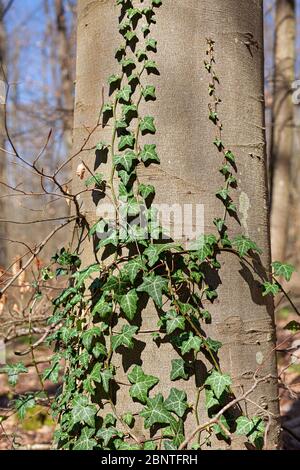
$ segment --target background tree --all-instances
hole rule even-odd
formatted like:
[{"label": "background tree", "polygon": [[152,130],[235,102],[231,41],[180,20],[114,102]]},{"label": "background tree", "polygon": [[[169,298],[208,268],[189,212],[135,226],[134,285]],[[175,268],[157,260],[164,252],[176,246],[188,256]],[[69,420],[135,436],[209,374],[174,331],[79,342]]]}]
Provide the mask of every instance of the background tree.
[{"label": "background tree", "polygon": [[271,231],[272,251],[273,260],[285,261],[288,238],[288,231],[289,211],[291,180],[291,166],[293,151],[293,137],[294,133],[293,126],[294,106],[292,102],[292,83],[295,79],[295,36],[296,32],[295,5],[295,0],[276,0],[275,40],[274,79],[273,105],[271,160],[272,195]]}]

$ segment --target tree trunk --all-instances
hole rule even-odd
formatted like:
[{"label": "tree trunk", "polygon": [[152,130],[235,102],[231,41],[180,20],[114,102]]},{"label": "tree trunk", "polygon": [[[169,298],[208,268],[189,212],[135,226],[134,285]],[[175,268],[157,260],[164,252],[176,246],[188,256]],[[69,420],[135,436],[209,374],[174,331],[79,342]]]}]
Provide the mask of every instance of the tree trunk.
[{"label": "tree trunk", "polygon": [[[158,38],[158,52],[155,58],[161,75],[148,78],[157,88],[157,102],[141,104],[141,114],[150,113],[155,117],[157,128],[155,138],[162,165],[141,169],[139,175],[140,181],[150,182],[156,186],[156,203],[171,204],[203,204],[205,212],[205,233],[214,232],[213,217],[222,217],[224,209],[214,196],[224,180],[218,172],[220,157],[213,145],[215,131],[208,119],[208,78],[203,65],[207,36],[216,41],[216,62],[221,85],[219,94],[223,99],[221,115],[224,125],[224,140],[238,157],[238,188],[236,200],[243,233],[255,240],[263,250],[262,261],[266,267],[270,261],[269,224],[264,123],[263,72],[263,0],[215,0],[188,0],[184,1],[164,0],[157,13],[157,23],[153,28],[153,37]],[[222,257],[221,284],[218,299],[210,309],[213,319],[209,333],[223,343],[221,358],[222,369],[233,376],[235,390],[248,389],[253,383],[253,373],[259,368],[258,375],[276,374],[276,362],[273,350],[275,344],[272,300],[262,297],[257,277],[235,257],[228,253]],[[78,37],[74,137],[74,153],[79,151],[88,137],[88,132],[96,126],[102,99],[102,85],[106,85],[108,76],[119,71],[114,56],[120,41],[118,30],[118,10],[114,0],[78,0]],[[120,381],[124,381],[121,371],[125,365],[125,371],[133,364],[142,364],[146,373],[161,377],[160,389],[165,395],[174,384],[169,381],[171,359],[179,357],[170,344],[161,343],[159,348],[148,333],[139,333],[138,346],[131,354],[118,355],[121,368],[119,375]],[[278,395],[276,379],[271,379],[257,387],[250,400],[278,416]],[[187,390],[189,403],[196,403],[196,386],[201,386],[206,373],[212,366],[199,360],[197,384],[192,379],[179,382],[179,387]],[[141,331],[157,330],[157,312],[148,305],[142,315]],[[91,226],[97,219],[96,208],[88,193],[80,196],[80,204]],[[117,410],[121,413],[133,406],[131,400],[127,400],[128,390],[121,386],[116,398]],[[95,165],[95,150],[86,150],[80,154],[74,165],[74,175],[81,160],[92,170]],[[99,127],[89,140],[87,147],[92,148],[98,141],[107,141],[112,129]],[[278,425],[272,419],[267,447],[274,448],[278,442]],[[231,235],[241,234],[241,227],[235,221],[228,223]],[[85,184],[74,176],[73,192],[83,190]],[[111,162],[101,164],[99,170],[108,175]],[[186,424],[186,433],[195,428],[195,422],[189,418]],[[248,413],[260,413],[256,405],[247,404]],[[87,247],[84,255],[87,263],[93,259],[93,254]],[[232,444],[232,448],[244,448],[243,440]],[[135,433],[144,434],[137,419]],[[206,419],[201,404],[201,421]],[[99,201],[98,218],[103,203]],[[105,102],[109,101],[105,86]]]},{"label": "tree trunk", "polygon": [[274,261],[284,261],[286,256],[286,251],[288,227],[291,178],[291,163],[293,151],[293,107],[291,91],[291,85],[295,78],[295,35],[296,29],[295,8],[295,4],[294,0],[277,0],[276,7],[275,50],[274,88],[273,111],[272,125],[273,129],[271,157],[272,185],[271,237],[272,253],[272,257]]},{"label": "tree trunk", "polygon": [[74,84],[72,79],[71,56],[71,45],[68,36],[65,13],[64,0],[55,0],[56,22],[58,50],[58,56],[61,73],[61,90],[59,100],[60,107],[62,111],[63,118],[64,138],[67,154],[70,150],[72,145],[73,108],[74,104],[73,91]]}]

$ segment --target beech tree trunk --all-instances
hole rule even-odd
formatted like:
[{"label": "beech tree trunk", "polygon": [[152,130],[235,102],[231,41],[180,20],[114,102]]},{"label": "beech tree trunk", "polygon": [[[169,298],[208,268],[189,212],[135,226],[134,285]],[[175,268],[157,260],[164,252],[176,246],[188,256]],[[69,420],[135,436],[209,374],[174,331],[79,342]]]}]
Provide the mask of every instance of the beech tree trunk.
[{"label": "beech tree trunk", "polygon": [[291,165],[293,150],[293,120],[294,112],[292,100],[291,86],[295,78],[295,37],[296,31],[295,0],[277,0],[276,7],[275,42],[274,87],[272,130],[271,164],[272,176],[272,197],[271,230],[272,257],[274,261],[285,261],[288,230],[290,199],[291,175]]},{"label": "beech tree trunk", "polygon": [[[219,94],[222,98],[221,118],[224,124],[224,140],[238,158],[238,186],[236,201],[241,225],[233,220],[228,223],[231,235],[243,233],[256,241],[263,251],[261,259],[266,267],[270,261],[269,222],[264,123],[263,0],[184,0],[164,0],[157,13],[157,22],[151,35],[158,40],[158,52],[155,58],[161,75],[148,77],[157,89],[157,102],[142,104],[141,111],[155,116],[157,131],[155,138],[162,165],[140,169],[139,180],[155,185],[157,195],[154,202],[168,204],[203,204],[205,212],[205,233],[214,232],[213,217],[222,217],[224,209],[214,195],[224,181],[219,173],[220,155],[212,143],[215,138],[215,130],[208,119],[208,76],[203,67],[207,36],[216,41],[216,63],[221,86]],[[253,374],[258,368],[258,376],[276,375],[275,341],[272,298],[262,297],[258,277],[229,252],[222,258],[221,281],[218,299],[210,309],[213,318],[209,334],[223,343],[220,356],[222,369],[233,376],[235,391],[246,390],[253,385]],[[88,137],[88,132],[96,126],[102,99],[102,86],[105,85],[105,102],[109,101],[107,94],[107,77],[118,72],[118,65],[114,58],[115,50],[122,41],[118,31],[118,8],[113,0],[78,0],[78,45],[73,153],[78,152]],[[138,335],[138,348],[132,353],[118,355],[120,364],[119,377],[121,382],[131,364],[142,364],[145,372],[159,377],[161,381],[156,390],[166,393],[174,385],[169,381],[171,359],[178,357],[171,345],[162,343],[158,348],[148,333]],[[273,378],[258,386],[250,400],[277,416],[278,412],[277,380]],[[189,403],[196,403],[196,387],[202,386],[206,371],[212,367],[201,359],[196,379],[179,382],[178,386],[187,391]],[[74,163],[73,191],[84,190],[84,183],[76,175],[77,166],[82,160],[91,168],[95,168],[95,150],[86,150],[80,154]],[[98,217],[95,205],[89,193],[79,197],[80,204],[91,226],[99,217],[103,200],[98,203]],[[139,405],[127,399],[128,389],[121,387],[116,394],[116,407],[119,412],[140,410]],[[149,304],[142,313],[142,331],[157,329],[157,313]],[[88,149],[100,141],[108,141],[112,129],[99,127],[88,142]],[[276,448],[278,441],[278,423],[271,419],[267,448]],[[260,414],[261,408],[249,403],[246,411],[250,414]],[[84,255],[87,263],[94,259],[91,248],[86,247]],[[111,162],[100,165],[98,171],[109,174]],[[195,422],[189,420],[186,424],[186,435],[195,428]],[[243,439],[232,443],[232,448],[245,448]],[[138,419],[134,431],[138,436],[144,433]],[[200,413],[201,421],[207,419],[203,407]],[[215,448],[219,448],[223,445],[218,441]]]}]

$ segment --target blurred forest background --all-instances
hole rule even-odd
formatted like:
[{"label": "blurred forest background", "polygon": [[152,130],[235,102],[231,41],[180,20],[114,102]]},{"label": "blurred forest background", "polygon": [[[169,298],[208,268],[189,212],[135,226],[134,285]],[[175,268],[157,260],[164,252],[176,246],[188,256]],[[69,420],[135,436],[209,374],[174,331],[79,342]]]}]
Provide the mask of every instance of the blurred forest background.
[{"label": "blurred forest background", "polygon": [[[55,290],[61,288],[44,274],[52,254],[71,236],[71,232],[60,231],[55,234],[27,270],[15,281],[14,275],[24,268],[31,257],[45,240],[49,231],[69,215],[68,198],[61,195],[52,181],[40,178],[24,161],[34,162],[42,157],[44,171],[50,174],[61,168],[57,178],[67,195],[71,178],[70,165],[62,166],[71,153],[72,135],[76,45],[76,0],[0,0],[0,150],[0,288],[6,287],[0,302],[0,362],[21,362],[15,351],[22,350],[31,373],[24,375],[13,394],[5,376],[0,375],[0,449],[20,448],[31,449],[50,449],[54,425],[47,407],[43,402],[29,410],[24,422],[14,413],[10,415],[10,400],[40,388],[37,370],[41,371],[49,365],[49,350],[44,345],[34,357],[30,354],[32,342],[41,341],[49,332],[46,320],[51,308],[51,298]],[[297,272],[286,289],[295,307],[300,308],[300,102],[295,81],[300,78],[300,0],[265,0],[265,55],[266,125],[268,149],[270,202],[272,209],[271,224],[273,259],[287,262],[296,266]],[[297,316],[290,311],[288,304],[280,297],[276,302],[276,315],[281,408],[284,433],[284,447],[300,449],[300,340],[297,332],[293,336],[283,327]],[[42,284],[47,294],[40,299],[37,294]],[[36,307],[32,315],[32,300],[36,298]]]}]

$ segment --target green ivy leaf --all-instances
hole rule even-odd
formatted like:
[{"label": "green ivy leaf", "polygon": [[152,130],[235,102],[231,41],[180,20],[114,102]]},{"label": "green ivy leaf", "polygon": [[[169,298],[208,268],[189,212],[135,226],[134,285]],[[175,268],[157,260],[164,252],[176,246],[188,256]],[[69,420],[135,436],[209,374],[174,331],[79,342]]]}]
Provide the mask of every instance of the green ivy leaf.
[{"label": "green ivy leaf", "polygon": [[88,278],[94,273],[101,271],[102,267],[98,264],[94,264],[81,271],[78,271],[74,276],[76,282],[75,283],[75,287],[77,288],[81,287]]},{"label": "green ivy leaf", "polygon": [[254,242],[250,239],[242,235],[239,235],[232,240],[232,244],[237,250],[241,258],[248,254],[250,250],[257,253],[261,253],[261,251],[258,247],[255,242]]},{"label": "green ivy leaf", "polygon": [[157,449],[157,444],[153,441],[146,441],[144,445],[143,450],[148,451],[153,451]]},{"label": "green ivy leaf", "polygon": [[97,433],[97,437],[101,439],[102,440],[105,447],[108,446],[109,443],[112,438],[120,435],[120,434],[117,429],[113,426],[111,426],[107,428],[101,428]]},{"label": "green ivy leaf", "polygon": [[149,74],[150,73],[152,72],[156,73],[158,72],[158,68],[156,62],[152,60],[147,60],[144,65],[146,70],[147,70]]},{"label": "green ivy leaf", "polygon": [[133,338],[139,328],[137,326],[125,325],[124,325],[122,329],[121,333],[114,335],[111,340],[112,345],[112,349],[115,351],[118,347],[123,346],[127,347],[130,349],[132,349],[134,345],[133,342]]},{"label": "green ivy leaf", "polygon": [[159,382],[158,378],[150,375],[146,375],[143,371],[141,367],[136,365],[128,375],[128,379],[132,385],[130,389],[130,396],[137,399],[142,403],[146,403],[148,398],[149,391]]},{"label": "green ivy leaf", "polygon": [[174,419],[170,412],[166,409],[163,397],[160,393],[153,398],[147,399],[147,404],[144,409],[140,412],[140,416],[142,416],[145,420],[144,424],[146,429],[149,429],[152,425],[157,424],[168,424],[173,423]]},{"label": "green ivy leaf", "polygon": [[150,185],[140,184],[138,188],[139,194],[144,198],[142,199],[147,199],[150,195],[154,195],[155,194],[155,190],[154,186]]},{"label": "green ivy leaf", "polygon": [[141,257],[136,257],[128,262],[124,267],[123,270],[125,274],[127,274],[132,284],[135,282],[136,278],[139,273],[140,272],[145,270],[145,264]]},{"label": "green ivy leaf", "polygon": [[149,50],[156,52],[157,48],[157,40],[152,38],[148,38],[146,42],[146,48]]},{"label": "green ivy leaf", "polygon": [[135,141],[135,139],[134,135],[130,134],[125,135],[121,136],[118,146],[119,151],[122,151],[126,149],[126,148],[133,149]]},{"label": "green ivy leaf", "polygon": [[120,304],[120,305],[128,320],[131,321],[133,320],[137,312],[138,294],[137,296],[136,290],[130,290],[128,293],[121,297]]},{"label": "green ivy leaf", "polygon": [[300,323],[294,320],[292,321],[291,321],[283,328],[286,330],[290,331],[294,333],[296,333],[300,331]]},{"label": "green ivy leaf", "polygon": [[272,266],[274,270],[274,275],[283,277],[286,281],[290,281],[292,275],[295,271],[295,267],[289,264],[286,264],[276,261],[272,263]]},{"label": "green ivy leaf", "polygon": [[109,386],[110,382],[114,375],[113,370],[110,368],[109,368],[101,371],[101,380],[103,388],[106,393],[109,393]]},{"label": "green ivy leaf", "polygon": [[93,449],[97,444],[96,440],[91,437],[94,435],[95,430],[87,427],[86,427],[82,429],[79,439],[75,442],[75,444],[72,450],[79,451],[84,451],[93,450]]},{"label": "green ivy leaf", "polygon": [[170,378],[173,381],[183,378],[184,380],[188,379],[188,375],[185,370],[185,361],[181,358],[177,359],[175,359],[171,361],[172,366]]},{"label": "green ivy leaf", "polygon": [[73,407],[71,411],[72,421],[73,424],[80,423],[86,424],[89,426],[94,428],[95,424],[95,417],[97,410],[95,405],[90,404],[88,397],[84,396],[80,396],[75,398],[72,403]]},{"label": "green ivy leaf", "polygon": [[219,371],[214,370],[205,382],[205,386],[206,385],[210,386],[215,395],[217,399],[219,399],[228,386],[232,385],[232,381],[229,375],[220,373]]},{"label": "green ivy leaf", "polygon": [[155,144],[146,144],[144,147],[144,148],[140,154],[140,156],[143,162],[146,163],[151,162],[155,162],[160,163],[160,160],[157,153]]},{"label": "green ivy leaf", "polygon": [[143,118],[140,123],[140,129],[142,133],[149,133],[153,134],[156,132],[156,128],[154,122],[154,118],[150,116],[147,116]]},{"label": "green ivy leaf", "polygon": [[202,344],[202,339],[197,336],[196,336],[191,332],[187,333],[184,333],[180,335],[179,339],[181,343],[180,348],[182,355],[187,354],[191,351],[199,352]]},{"label": "green ivy leaf", "polygon": [[19,377],[20,374],[24,373],[28,373],[28,369],[22,363],[18,363],[16,364],[8,364],[3,367],[0,369],[0,373],[6,373],[8,377],[8,381],[10,385],[14,386],[17,384]]},{"label": "green ivy leaf", "polygon": [[134,417],[132,413],[128,412],[126,413],[122,416],[122,420],[127,426],[131,427],[133,425],[134,421]]},{"label": "green ivy leaf", "polygon": [[85,183],[86,187],[90,187],[92,185],[100,186],[103,181],[103,174],[97,173],[96,173],[85,181]]},{"label": "green ivy leaf", "polygon": [[14,403],[17,413],[20,419],[22,420],[26,417],[27,411],[35,407],[36,401],[35,403],[35,399],[33,395],[28,395],[28,396],[17,398]]},{"label": "green ivy leaf", "polygon": [[107,325],[103,324],[102,323],[102,327],[95,326],[86,331],[82,333],[81,339],[84,346],[88,351],[90,350],[92,345],[93,339],[97,337],[101,337],[103,333],[108,327]]},{"label": "green ivy leaf", "polygon": [[111,75],[108,80],[108,84],[111,85],[119,83],[121,79],[120,76],[115,75]]},{"label": "green ivy leaf", "polygon": [[130,99],[132,92],[132,88],[130,85],[126,85],[118,92],[117,97],[120,100],[126,103],[130,101]]},{"label": "green ivy leaf", "polygon": [[175,413],[178,417],[182,418],[184,415],[188,407],[187,401],[187,397],[186,392],[175,388],[172,388],[169,395],[164,404],[167,410]]},{"label": "green ivy leaf", "polygon": [[265,296],[269,294],[274,295],[276,295],[280,290],[280,288],[277,283],[265,282],[263,285],[263,294],[261,295]]},{"label": "green ivy leaf", "polygon": [[165,317],[166,321],[166,326],[167,334],[172,334],[176,329],[185,330],[185,318],[182,316],[178,315],[176,311],[173,309],[168,312],[167,313]]},{"label": "green ivy leaf", "polygon": [[[130,152],[127,152],[123,155],[116,155],[113,157],[113,161],[114,165],[119,165],[124,168],[129,174],[132,169],[133,165],[136,159],[136,156],[134,152],[132,151],[128,151]],[[127,137],[129,136],[125,136],[123,137]]]},{"label": "green ivy leaf", "polygon": [[216,399],[213,391],[209,389],[205,389],[205,406],[207,410],[211,410],[209,409],[215,406],[218,405],[219,405],[219,401]]},{"label": "green ivy leaf", "polygon": [[168,284],[168,280],[161,277],[162,276],[157,276],[152,272],[151,275],[144,277],[143,282],[137,289],[138,292],[146,292],[153,299],[155,303],[158,307],[162,307],[162,296],[163,292],[167,292]]},{"label": "green ivy leaf", "polygon": [[151,99],[155,100],[156,98],[156,90],[155,86],[149,85],[148,85],[143,89],[142,93],[145,99]]}]

